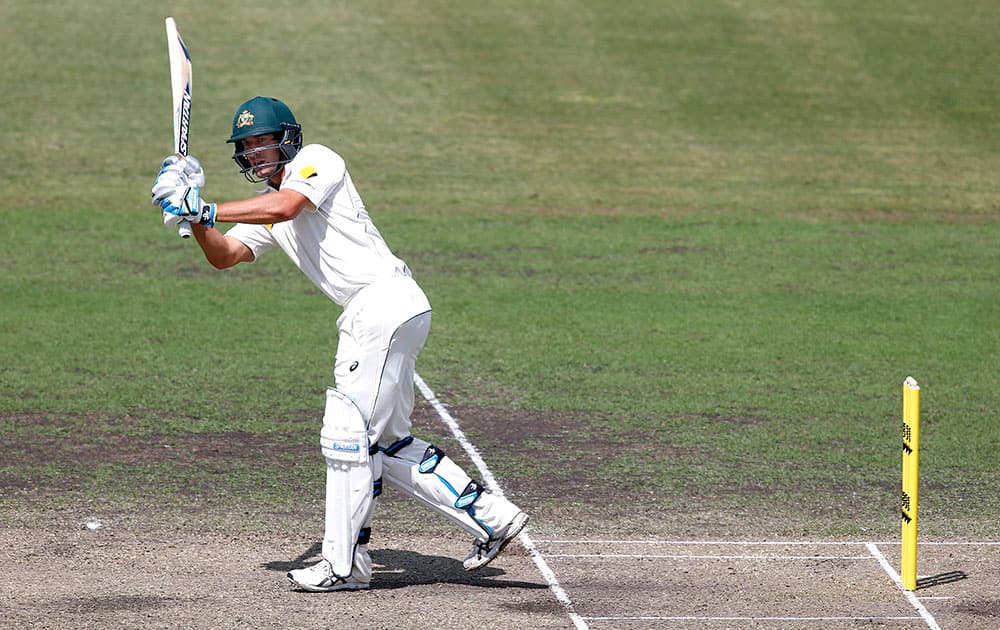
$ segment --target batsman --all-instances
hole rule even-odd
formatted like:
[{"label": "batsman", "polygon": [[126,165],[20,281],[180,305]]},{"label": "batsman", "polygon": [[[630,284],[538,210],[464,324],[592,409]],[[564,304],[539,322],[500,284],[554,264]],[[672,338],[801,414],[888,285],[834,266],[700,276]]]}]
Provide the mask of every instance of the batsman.
[{"label": "batsman", "polygon": [[[410,434],[416,359],[426,341],[431,323],[431,306],[404,261],[394,255],[371,220],[341,156],[323,144],[304,145],[301,127],[286,104],[275,98],[257,96],[237,107],[228,143],[235,145],[233,158],[248,181],[265,185],[260,194],[238,201],[210,203],[201,196],[205,177],[197,158],[166,157],[152,187],[153,204],[160,208],[168,225],[189,221],[207,261],[219,270],[254,261],[270,250],[279,249],[342,311],[336,321],[338,334],[333,387],[328,387],[319,444],[326,464],[325,527],[321,560],[313,566],[290,571],[287,576],[296,587],[314,592],[367,589],[372,576],[372,562],[368,551],[376,498],[381,494],[383,479],[472,534],[474,547],[464,560],[465,570],[475,570],[489,564],[528,522],[528,516],[509,500],[490,492],[469,476],[439,448]],[[224,233],[216,228],[216,222],[236,224]]]}]

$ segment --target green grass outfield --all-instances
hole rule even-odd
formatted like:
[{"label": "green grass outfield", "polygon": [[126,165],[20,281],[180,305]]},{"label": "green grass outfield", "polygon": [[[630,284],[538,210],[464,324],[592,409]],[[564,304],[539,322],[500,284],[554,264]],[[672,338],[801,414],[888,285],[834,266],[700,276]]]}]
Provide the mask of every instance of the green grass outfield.
[{"label": "green grass outfield", "polygon": [[[389,243],[410,264],[435,306],[434,331],[417,369],[450,403],[508,409],[579,412],[580,429],[637,434],[674,455],[642,459],[612,450],[578,475],[654,487],[680,512],[693,500],[735,510],[773,510],[794,531],[847,535],[897,533],[901,383],[909,374],[920,380],[924,400],[922,533],[939,537],[998,536],[998,429],[1000,174],[1000,17],[992,1],[605,2],[301,2],[281,9],[263,2],[135,4],[5,1],[0,10],[3,161],[0,196],[4,233],[0,286],[0,452],[15,455],[46,435],[95,444],[119,435],[246,432],[297,438],[315,430],[286,421],[318,410],[332,371],[337,311],[280,254],[221,274],[210,269],[195,248],[161,227],[147,194],[160,160],[170,149],[170,110],[163,16],[173,13],[195,61],[191,151],[206,165],[208,199],[229,199],[253,192],[236,172],[225,141],[234,107],[255,94],[277,95],[291,104],[311,141],[328,143],[346,157],[357,185]],[[42,482],[72,473],[83,492],[128,497],[149,471],[140,464],[69,471],[57,458],[31,465],[0,457],[0,475]],[[211,477],[220,495],[262,477],[303,474],[250,463]],[[502,479],[538,474],[532,460],[486,456]],[[276,492],[261,500],[292,504],[297,497]],[[0,505],[21,500],[8,491]]]}]

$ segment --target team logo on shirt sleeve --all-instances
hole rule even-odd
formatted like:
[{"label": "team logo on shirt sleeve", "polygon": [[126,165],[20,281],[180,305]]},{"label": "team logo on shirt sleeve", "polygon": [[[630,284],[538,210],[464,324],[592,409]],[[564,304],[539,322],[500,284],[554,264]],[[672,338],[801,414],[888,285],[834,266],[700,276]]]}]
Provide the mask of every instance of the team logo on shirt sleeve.
[{"label": "team logo on shirt sleeve", "polygon": [[304,179],[308,179],[312,177],[317,176],[317,171],[312,165],[304,167],[301,171],[300,169],[299,175]]}]

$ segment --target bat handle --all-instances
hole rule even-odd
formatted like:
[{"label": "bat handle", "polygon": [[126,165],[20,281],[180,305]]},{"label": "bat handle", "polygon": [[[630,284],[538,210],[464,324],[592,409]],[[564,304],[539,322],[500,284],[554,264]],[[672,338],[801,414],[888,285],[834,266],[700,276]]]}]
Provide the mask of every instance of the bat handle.
[{"label": "bat handle", "polygon": [[[183,221],[178,224],[178,235],[183,239],[189,239],[193,234],[190,222],[186,221]],[[187,158],[186,152],[182,152],[178,150],[174,154],[182,160]]]}]

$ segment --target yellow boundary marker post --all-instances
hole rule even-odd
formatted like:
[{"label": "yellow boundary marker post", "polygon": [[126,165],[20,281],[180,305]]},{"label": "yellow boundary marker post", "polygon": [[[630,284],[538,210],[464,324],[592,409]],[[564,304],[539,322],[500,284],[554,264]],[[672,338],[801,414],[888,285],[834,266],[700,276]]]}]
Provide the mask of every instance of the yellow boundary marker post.
[{"label": "yellow boundary marker post", "polygon": [[903,384],[902,461],[902,484],[901,507],[902,543],[900,575],[904,589],[911,591],[916,590],[918,492],[919,476],[919,446],[920,388],[914,377],[907,377]]}]

